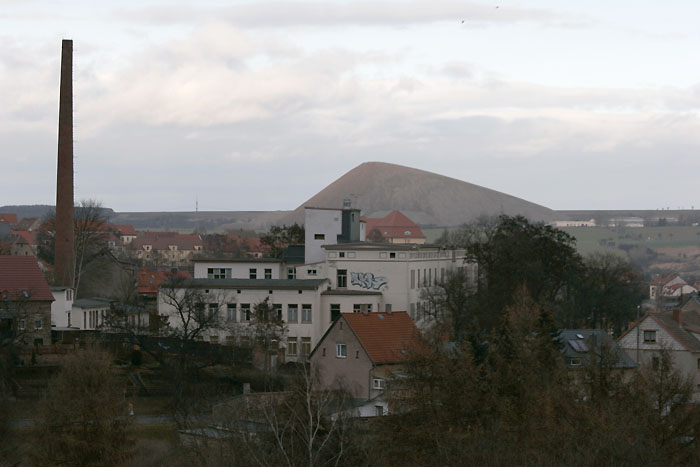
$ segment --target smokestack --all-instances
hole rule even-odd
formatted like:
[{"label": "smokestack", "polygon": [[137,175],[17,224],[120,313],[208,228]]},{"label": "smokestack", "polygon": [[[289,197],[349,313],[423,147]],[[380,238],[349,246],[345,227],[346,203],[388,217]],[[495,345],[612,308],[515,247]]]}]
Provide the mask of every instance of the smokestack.
[{"label": "smokestack", "polygon": [[72,65],[73,45],[72,40],[62,40],[62,48],[60,84],[58,143],[57,186],[55,232],[55,265],[54,281],[55,285],[67,286],[72,287],[74,283],[74,214],[73,147],[73,107],[72,84]]}]

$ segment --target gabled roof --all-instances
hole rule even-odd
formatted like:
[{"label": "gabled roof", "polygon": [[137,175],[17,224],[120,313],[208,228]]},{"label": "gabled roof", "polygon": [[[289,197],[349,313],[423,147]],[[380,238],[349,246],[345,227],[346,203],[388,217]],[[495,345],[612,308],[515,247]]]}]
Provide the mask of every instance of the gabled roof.
[{"label": "gabled roof", "polygon": [[389,238],[413,238],[426,239],[419,226],[406,216],[396,209],[383,218],[362,218],[366,223],[366,236],[376,230],[382,237]]},{"label": "gabled roof", "polygon": [[178,250],[194,250],[194,246],[202,246],[203,242],[199,235],[191,234],[184,234],[164,232],[159,232],[155,234],[150,233],[143,236],[140,236],[133,240],[132,245],[137,249],[141,248],[145,245],[150,245],[153,250],[168,250],[170,245],[177,246]]},{"label": "gabled roof", "polygon": [[657,275],[652,278],[651,285],[663,286],[664,285],[673,280],[677,277],[679,277],[678,274],[672,273],[670,274],[663,274]]},{"label": "gabled roof", "polygon": [[20,239],[30,245],[37,245],[37,237],[36,232],[32,231],[22,230],[12,230],[12,234],[19,238],[15,239],[20,241]]},{"label": "gabled roof", "polygon": [[111,228],[118,231],[120,235],[125,236],[136,236],[137,234],[133,226],[131,225],[110,225]]},{"label": "gabled roof", "polygon": [[342,313],[342,317],[348,324],[366,351],[372,362],[376,364],[383,363],[398,363],[407,359],[421,344],[418,330],[407,312],[387,313],[380,312],[366,313]]},{"label": "gabled roof", "polygon": [[53,296],[35,257],[31,256],[3,256],[0,256],[0,300],[6,292],[8,300],[50,301],[54,300]]},{"label": "gabled roof", "polygon": [[[619,341],[646,319],[652,319],[672,337],[677,342],[688,351],[693,352],[700,352],[700,340],[694,337],[690,328],[694,323],[700,323],[700,317],[696,316],[691,319],[691,314],[698,314],[694,311],[690,311],[685,313],[681,313],[681,323],[677,322],[674,318],[672,310],[663,312],[649,312],[637,322],[632,324],[617,340]],[[687,324],[682,324],[687,320]],[[695,330],[695,332],[700,332],[700,330]]]},{"label": "gabled roof", "polygon": [[17,215],[13,213],[0,213],[0,224],[17,224]]}]

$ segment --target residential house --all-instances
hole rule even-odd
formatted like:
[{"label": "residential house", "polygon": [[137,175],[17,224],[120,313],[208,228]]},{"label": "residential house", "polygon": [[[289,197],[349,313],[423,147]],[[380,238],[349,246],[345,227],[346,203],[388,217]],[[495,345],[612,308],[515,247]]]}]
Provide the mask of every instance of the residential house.
[{"label": "residential house", "polygon": [[355,398],[365,399],[366,404],[357,404],[361,416],[374,416],[387,414],[389,409],[388,404],[383,395],[388,383],[401,374],[402,366],[407,359],[422,349],[419,332],[407,312],[398,312],[354,313],[343,313],[333,323],[315,347],[310,356],[311,366],[319,372],[320,390],[346,390]]},{"label": "residential house", "polygon": [[679,284],[687,285],[687,282],[681,278],[678,274],[661,274],[653,277],[649,289],[649,295],[650,299],[655,300],[665,295],[664,290],[671,290],[670,287]]},{"label": "residential house", "polygon": [[139,260],[144,264],[159,266],[180,267],[189,266],[191,260],[194,255],[203,252],[203,243],[199,235],[189,234],[182,234],[171,232],[148,232],[131,241],[134,257]]},{"label": "residential house", "polygon": [[73,301],[71,312],[71,327],[83,330],[95,330],[107,325],[109,319],[108,315],[110,311],[112,300],[103,298],[85,298]]},{"label": "residential house", "polygon": [[575,376],[577,371],[583,370],[591,365],[604,365],[611,370],[620,373],[626,378],[630,378],[634,370],[638,369],[638,364],[630,357],[606,331],[597,329],[578,329],[574,330],[562,330],[558,333],[561,346],[561,350],[566,366]]},{"label": "residential house", "polygon": [[109,225],[108,228],[114,230],[119,237],[123,245],[127,245],[137,238],[137,233],[132,225]]},{"label": "residential house", "polygon": [[399,211],[394,210],[382,218],[362,218],[366,224],[366,236],[369,241],[377,243],[383,243],[381,242],[404,244],[402,243],[423,244],[427,241],[419,226],[406,216]]},{"label": "residential house", "polygon": [[651,312],[646,314],[637,323],[633,323],[618,339],[618,345],[624,350],[639,364],[658,364],[659,352],[665,348],[670,354],[675,367],[681,370],[692,379],[696,392],[700,391],[700,312],[695,310],[685,311],[676,309],[666,312]]},{"label": "residential house", "polygon": [[14,339],[25,344],[43,345],[51,343],[51,306],[54,298],[43,274],[39,268],[36,258],[29,256],[0,256],[0,335],[4,339]]},{"label": "residential house", "polygon": [[17,222],[18,222],[17,215],[14,213],[0,213],[0,224],[10,225],[8,226],[12,227],[16,226]]},{"label": "residential house", "polygon": [[54,329],[60,330],[72,328],[71,314],[75,297],[73,288],[66,286],[51,286],[50,289],[54,298],[54,301],[51,306],[51,327]]},{"label": "residential house", "polygon": [[557,228],[566,227],[596,227],[596,223],[595,219],[590,219],[588,220],[557,220],[549,223],[549,225]]},{"label": "residential house", "polygon": [[38,249],[38,245],[36,232],[25,230],[13,230],[11,234],[8,238],[10,245],[10,254],[16,256],[36,256]]}]

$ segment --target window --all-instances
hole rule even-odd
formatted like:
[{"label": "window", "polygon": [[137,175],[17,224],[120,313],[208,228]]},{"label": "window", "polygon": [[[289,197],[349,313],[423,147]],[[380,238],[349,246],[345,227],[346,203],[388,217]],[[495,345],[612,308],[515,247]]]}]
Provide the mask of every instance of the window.
[{"label": "window", "polygon": [[288,304],[288,319],[287,321],[291,323],[297,323],[298,321],[298,305],[294,304],[290,304],[289,306]]},{"label": "window", "polygon": [[241,304],[241,321],[250,321],[251,315],[251,305],[249,304]]},{"label": "window", "polygon": [[347,356],[347,349],[346,344],[342,343],[338,343],[337,345],[336,343],[336,357],[339,358],[346,358]]},{"label": "window", "polygon": [[656,341],[656,331],[652,331],[646,330],[644,332],[644,342],[647,343],[655,343]]},{"label": "window", "polygon": [[330,307],[331,321],[333,321],[337,320],[340,316],[341,311],[340,304],[331,304]]},{"label": "window", "polygon": [[317,274],[317,270],[315,269],[308,269],[307,271],[307,275],[312,276],[316,276]]},{"label": "window", "polygon": [[311,341],[310,337],[302,337],[301,340],[301,351],[302,355],[307,356],[311,353]]},{"label": "window", "polygon": [[257,270],[254,268],[250,268],[249,271],[249,278],[252,279],[257,279]]},{"label": "window", "polygon": [[384,407],[380,405],[376,405],[375,408],[376,412],[376,416],[383,416],[384,414]]},{"label": "window", "polygon": [[312,321],[312,305],[308,304],[304,304],[303,306],[302,304],[302,322],[305,323],[311,323]]},{"label": "window", "polygon": [[231,278],[231,268],[208,268],[207,273],[207,278],[212,279],[220,279]]},{"label": "window", "polygon": [[372,304],[353,304],[353,313],[368,313],[372,312]]},{"label": "window", "polygon": [[292,356],[296,356],[297,354],[297,338],[295,337],[289,337],[287,341],[287,355]]},{"label": "window", "polygon": [[410,277],[411,275],[410,284],[411,284],[410,287],[411,289],[415,289],[415,270],[411,270],[411,272]]},{"label": "window", "polygon": [[337,269],[337,287],[340,288],[346,288],[347,286],[347,270],[343,269],[339,269],[338,271]]},{"label": "window", "polygon": [[396,258],[396,254],[395,252],[391,252],[390,254],[389,252],[389,257],[392,258]]},{"label": "window", "polygon": [[210,303],[209,305],[208,303],[208,314],[209,318],[211,318],[215,317],[218,313],[218,304],[214,303]]},{"label": "window", "polygon": [[322,350],[322,356],[325,357],[326,355],[326,350],[325,346]]},{"label": "window", "polygon": [[325,240],[325,234],[314,234],[314,240]]},{"label": "window", "polygon": [[24,330],[26,326],[26,323],[24,319],[18,321],[18,329],[20,330]]},{"label": "window", "polygon": [[571,366],[580,366],[581,364],[581,359],[579,358],[571,358],[569,362]]},{"label": "window", "polygon": [[373,381],[373,389],[380,390],[386,389],[385,388],[385,380],[381,378],[374,378]]},{"label": "window", "polygon": [[265,279],[272,279],[272,269],[266,269],[268,268],[264,269],[264,275]]},{"label": "window", "polygon": [[388,315],[389,314],[392,312],[392,304],[388,303],[386,304],[385,305],[385,311]]},{"label": "window", "polygon": [[360,313],[361,311],[361,305],[359,304],[354,304],[353,307],[353,313]]},{"label": "window", "polygon": [[274,316],[279,320],[283,320],[283,316],[282,305],[280,304],[273,304]]},{"label": "window", "polygon": [[236,316],[237,308],[235,303],[233,304],[227,304],[227,320],[230,321],[236,321]]},{"label": "window", "polygon": [[345,252],[339,252],[339,258],[344,258],[345,256]]},{"label": "window", "polygon": [[359,351],[356,351],[356,359],[359,359]]},{"label": "window", "polygon": [[296,279],[296,268],[288,268],[287,271],[287,279],[289,280]]},{"label": "window", "polygon": [[37,318],[36,320],[35,318],[35,329],[40,330],[38,329],[42,329],[43,325],[42,319],[41,318]]}]

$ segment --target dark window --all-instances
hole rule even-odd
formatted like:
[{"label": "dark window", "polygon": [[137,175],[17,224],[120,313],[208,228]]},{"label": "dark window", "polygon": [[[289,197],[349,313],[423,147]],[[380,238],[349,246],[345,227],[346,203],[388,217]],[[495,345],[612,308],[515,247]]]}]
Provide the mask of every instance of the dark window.
[{"label": "dark window", "polygon": [[339,288],[343,288],[347,287],[347,270],[339,270],[341,269],[337,270],[337,287]]},{"label": "dark window", "polygon": [[647,343],[655,343],[656,341],[656,331],[652,331],[646,330],[644,332],[644,342]]},{"label": "dark window", "polygon": [[340,316],[341,308],[340,309],[340,304],[330,304],[331,321],[333,321],[337,320]]},{"label": "dark window", "polygon": [[325,234],[314,234],[314,239],[317,240],[324,240],[325,238]]},{"label": "dark window", "polygon": [[250,270],[249,268],[249,278],[252,279],[257,279],[257,271],[255,268],[251,268]]},{"label": "dark window", "polygon": [[265,279],[272,279],[272,269],[265,269],[264,271],[264,275]]}]

